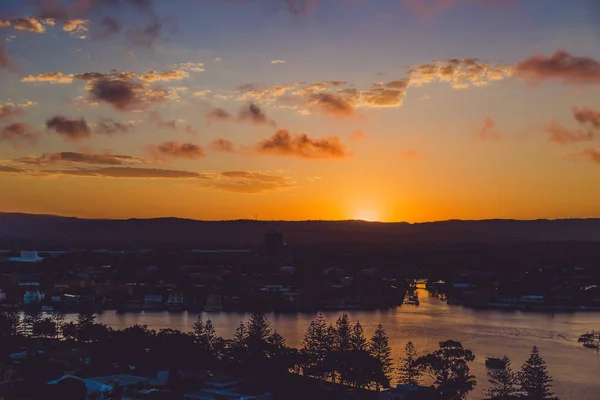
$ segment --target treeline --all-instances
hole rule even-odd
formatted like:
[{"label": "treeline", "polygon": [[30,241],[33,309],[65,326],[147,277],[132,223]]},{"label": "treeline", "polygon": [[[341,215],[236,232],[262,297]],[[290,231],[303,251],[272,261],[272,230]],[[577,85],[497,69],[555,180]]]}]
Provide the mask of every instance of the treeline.
[{"label": "treeline", "polygon": [[[204,321],[200,315],[189,333],[170,329],[152,330],[146,326],[138,325],[118,330],[96,322],[93,314],[80,314],[74,322],[65,323],[66,316],[58,311],[44,316],[38,313],[21,318],[16,312],[1,312],[0,317],[0,348],[7,350],[39,339],[75,345],[88,351],[91,357],[91,368],[96,374],[118,366],[125,368],[130,365],[166,369],[221,369],[245,378],[257,387],[272,390],[274,385],[281,384],[290,373],[302,375],[333,384],[341,384],[360,389],[375,389],[388,388],[394,383],[414,386],[419,385],[432,386],[440,400],[464,400],[478,383],[470,371],[470,365],[475,359],[473,352],[463,347],[460,342],[451,340],[440,342],[437,349],[428,354],[419,355],[411,342],[406,345],[403,357],[395,362],[385,329],[380,324],[371,337],[367,338],[359,321],[352,324],[347,314],[343,314],[333,323],[328,323],[322,314],[309,324],[300,350],[287,346],[284,338],[273,329],[263,314],[253,314],[248,322],[239,325],[232,339],[225,339],[218,336],[210,320]],[[494,400],[530,399],[535,400],[554,399],[546,366],[535,346],[530,356],[519,372],[512,371],[509,357],[503,359],[506,367],[488,373],[490,388],[485,392],[488,398]],[[170,373],[169,383],[180,395],[187,389],[193,389],[190,383],[179,381],[176,373]],[[392,383],[392,374],[398,377]]]}]

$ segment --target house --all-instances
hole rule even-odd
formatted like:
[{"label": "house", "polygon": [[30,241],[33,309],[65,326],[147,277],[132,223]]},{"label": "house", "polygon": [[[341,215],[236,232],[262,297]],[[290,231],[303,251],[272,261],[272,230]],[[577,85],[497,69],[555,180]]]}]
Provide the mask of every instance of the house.
[{"label": "house", "polygon": [[430,387],[419,386],[409,385],[396,385],[398,386],[385,391],[379,392],[378,400],[433,400],[438,397],[436,397],[436,393],[434,388]]},{"label": "house", "polygon": [[9,258],[9,261],[18,262],[38,262],[43,260],[43,258],[39,257],[37,251],[21,251],[20,256],[21,257],[13,257]]},{"label": "house", "polygon": [[146,295],[144,299],[144,304],[143,302],[142,308],[147,309],[151,309],[155,310],[158,309],[162,309],[163,305],[163,296],[161,295]]},{"label": "house", "polygon": [[207,311],[217,311],[222,310],[223,306],[222,301],[222,296],[219,294],[210,294],[207,298],[204,306],[204,310]]},{"label": "house", "polygon": [[56,385],[60,382],[66,380],[78,380],[84,383],[86,387],[87,393],[86,399],[92,399],[103,400],[107,398],[110,394],[114,386],[104,384],[93,380],[88,378],[81,378],[76,376],[70,375],[65,375],[60,378],[56,380],[48,382],[48,385]]},{"label": "house", "polygon": [[26,291],[23,297],[23,301],[24,305],[31,305],[40,303],[45,297],[45,293],[38,291]]}]

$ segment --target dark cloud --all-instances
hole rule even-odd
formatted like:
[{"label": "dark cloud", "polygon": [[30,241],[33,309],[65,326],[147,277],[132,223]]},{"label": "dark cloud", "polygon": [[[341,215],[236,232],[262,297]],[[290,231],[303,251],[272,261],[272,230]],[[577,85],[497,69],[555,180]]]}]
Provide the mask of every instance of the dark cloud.
[{"label": "dark cloud", "polygon": [[476,134],[480,139],[487,140],[492,140],[499,141],[501,138],[501,134],[496,130],[495,123],[492,119],[488,117],[484,121],[483,126],[481,131]]},{"label": "dark cloud", "polygon": [[545,131],[549,136],[550,140],[556,143],[563,144],[567,144],[579,142],[584,142],[596,140],[597,136],[591,131],[586,131],[571,129],[565,127],[557,123],[553,123],[547,127]]},{"label": "dark cloud", "polygon": [[600,112],[598,112],[586,107],[580,108],[575,107],[572,109],[574,118],[581,124],[588,124],[595,128],[600,128]]},{"label": "dark cloud", "polygon": [[311,159],[342,158],[347,156],[344,145],[340,141],[338,137],[331,137],[314,139],[305,134],[291,134],[286,130],[278,130],[272,137],[260,142],[256,146],[256,151],[260,153],[283,156],[304,158]]},{"label": "dark cloud", "polygon": [[132,28],[127,31],[127,36],[130,41],[135,45],[147,47],[152,47],[155,43],[161,34],[163,27],[163,23],[157,20],[150,23],[146,26],[142,28]]},{"label": "dark cloud", "polygon": [[536,55],[529,58],[516,64],[514,70],[517,75],[536,83],[553,80],[568,84],[600,83],[600,62],[590,57],[576,57],[564,51],[559,51],[548,57],[541,55]]},{"label": "dark cloud", "polygon": [[256,125],[262,124],[266,124],[276,126],[276,122],[269,120],[265,114],[257,104],[250,102],[240,110],[238,119],[241,121],[246,121]]},{"label": "dark cloud", "polygon": [[578,159],[586,159],[600,165],[600,151],[599,151],[595,149],[588,149],[579,153],[572,155],[573,158]]},{"label": "dark cloud", "polygon": [[121,23],[116,19],[107,15],[106,17],[102,18],[98,23],[94,25],[91,34],[92,38],[98,40],[103,40],[107,39],[112,36],[119,33],[122,29]]},{"label": "dark cloud", "polygon": [[82,118],[78,120],[69,118],[61,115],[56,115],[46,121],[46,126],[48,130],[53,130],[63,136],[64,140],[77,141],[91,136],[91,131],[86,121]]},{"label": "dark cloud", "polygon": [[40,135],[32,130],[31,127],[26,124],[22,123],[14,123],[4,127],[0,132],[0,142],[5,142],[9,143],[15,147],[22,145],[31,145],[36,143]]},{"label": "dark cloud", "polygon": [[233,120],[233,116],[227,111],[220,108],[214,108],[208,112],[206,116],[206,117],[209,122],[216,121],[218,122],[231,121]]},{"label": "dark cloud", "polygon": [[158,158],[181,158],[196,159],[204,156],[204,151],[202,147],[192,143],[180,143],[176,141],[169,141],[159,145],[150,147],[150,151]]},{"label": "dark cloud", "polygon": [[61,170],[46,170],[42,172],[46,174],[57,175],[87,176],[92,177],[127,178],[144,178],[177,179],[188,179],[197,178],[201,177],[198,173],[185,171],[171,170],[148,168],[124,167],[103,167],[105,168],[83,169]]},{"label": "dark cloud", "polygon": [[0,165],[0,173],[10,173],[21,174],[28,173],[28,171],[23,169],[12,167],[10,166]]},{"label": "dark cloud", "polygon": [[223,152],[230,153],[235,152],[235,148],[234,144],[230,141],[225,139],[220,138],[215,140],[209,145],[209,146],[211,150],[218,152]]},{"label": "dark cloud", "polygon": [[15,69],[15,65],[13,61],[9,58],[5,51],[3,43],[0,40],[0,69],[6,69],[13,70]]},{"label": "dark cloud", "polygon": [[150,121],[155,122],[157,127],[160,128],[165,128],[173,130],[177,130],[176,121],[174,120],[165,120],[156,112],[150,112],[149,117]]},{"label": "dark cloud", "polygon": [[138,164],[146,161],[144,159],[123,155],[117,155],[108,153],[100,154],[87,153],[69,152],[60,152],[58,153],[46,153],[39,157],[23,157],[16,160],[15,161],[26,164],[35,165],[46,165],[59,163],[82,164],[115,165]]},{"label": "dark cloud", "polygon": [[96,133],[106,134],[110,135],[120,133],[126,133],[133,129],[133,125],[131,123],[117,122],[110,118],[101,118],[100,122],[97,125],[94,130]]},{"label": "dark cloud", "polygon": [[167,92],[159,88],[148,88],[128,80],[103,78],[93,81],[90,92],[92,100],[104,102],[109,104],[119,111],[126,111],[145,107],[152,103],[160,102],[164,101]]},{"label": "dark cloud", "polygon": [[0,105],[0,119],[12,119],[15,117],[22,116],[26,114],[26,111],[21,108],[16,107],[12,105]]},{"label": "dark cloud", "polygon": [[335,116],[345,117],[354,115],[355,109],[351,103],[340,96],[328,93],[318,93],[312,95],[310,98],[309,103],[325,113]]},{"label": "dark cloud", "polygon": [[229,171],[207,176],[210,181],[201,183],[199,186],[237,193],[254,194],[284,190],[295,187],[295,183],[291,178],[266,174],[261,172],[245,171]]}]

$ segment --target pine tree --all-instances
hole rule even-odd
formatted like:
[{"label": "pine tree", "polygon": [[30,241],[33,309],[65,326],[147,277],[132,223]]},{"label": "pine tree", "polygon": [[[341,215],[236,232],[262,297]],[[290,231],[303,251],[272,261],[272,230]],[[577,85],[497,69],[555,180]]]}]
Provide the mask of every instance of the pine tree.
[{"label": "pine tree", "polygon": [[415,386],[419,385],[419,380],[422,374],[421,368],[417,364],[417,359],[418,355],[412,342],[409,341],[405,348],[405,353],[404,357],[400,359],[399,376],[398,382],[399,384]]},{"label": "pine tree", "polygon": [[392,369],[392,364],[391,347],[389,344],[389,339],[382,325],[379,323],[371,339],[369,346],[370,353],[377,361],[377,370],[374,375],[374,380],[376,385],[376,389],[379,390],[380,385],[385,387],[389,386],[390,376]]},{"label": "pine tree", "polygon": [[331,350],[329,346],[328,330],[324,316],[321,313],[316,320],[312,320],[305,334],[301,350],[305,359],[303,368],[305,374],[318,378],[324,378],[326,373],[324,362]]},{"label": "pine tree", "polygon": [[193,331],[195,338],[196,342],[202,350],[207,350],[206,336],[206,332],[205,327],[201,313],[197,318],[193,325]]},{"label": "pine tree", "polygon": [[208,319],[204,326],[204,334],[206,346],[208,351],[214,354],[217,349],[218,335],[217,337],[216,331],[210,319]]},{"label": "pine tree", "polygon": [[42,320],[42,315],[40,311],[34,311],[33,313],[25,315],[22,326],[24,336],[34,337],[36,334],[34,327]]},{"label": "pine tree", "polygon": [[367,349],[367,341],[364,334],[364,331],[359,321],[357,321],[355,325],[352,329],[350,336],[349,345],[351,351],[363,351]]},{"label": "pine tree", "polygon": [[352,328],[351,327],[348,315],[344,313],[340,316],[336,322],[335,330],[336,334],[336,350],[340,352],[348,351],[351,347],[350,342]]},{"label": "pine tree", "polygon": [[247,324],[246,328],[249,339],[256,342],[264,343],[271,334],[270,324],[264,314],[258,313],[254,313]]},{"label": "pine tree", "polygon": [[503,369],[496,369],[488,372],[488,380],[491,386],[486,392],[486,395],[489,396],[491,400],[507,400],[516,399],[519,391],[516,386],[518,382],[518,378],[516,373],[512,371],[510,358],[505,355],[502,359],[505,366]]},{"label": "pine tree", "polygon": [[324,367],[326,372],[329,373],[332,381],[334,383],[336,382],[337,370],[337,356],[339,351],[338,344],[338,331],[334,326],[330,324],[327,329],[325,337],[326,348],[330,350],[326,353],[326,357],[324,361]]},{"label": "pine tree", "polygon": [[538,348],[533,346],[529,359],[524,363],[518,375],[522,394],[526,396],[527,399],[536,400],[545,400],[553,398],[552,387],[552,380],[548,373],[545,361],[540,357]]}]

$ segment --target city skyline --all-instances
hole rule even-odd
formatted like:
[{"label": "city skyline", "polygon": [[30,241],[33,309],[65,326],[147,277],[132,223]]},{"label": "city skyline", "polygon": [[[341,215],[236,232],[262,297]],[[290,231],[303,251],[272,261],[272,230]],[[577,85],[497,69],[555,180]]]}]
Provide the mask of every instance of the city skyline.
[{"label": "city skyline", "polygon": [[349,219],[416,222],[453,219],[600,217],[600,192],[592,190],[600,175],[600,56],[597,20],[600,9],[594,1],[445,0],[363,1],[338,0],[204,1],[79,0],[22,2],[14,0],[0,6],[0,212],[44,213],[99,218],[143,218],[171,216],[198,219],[332,220]]}]

